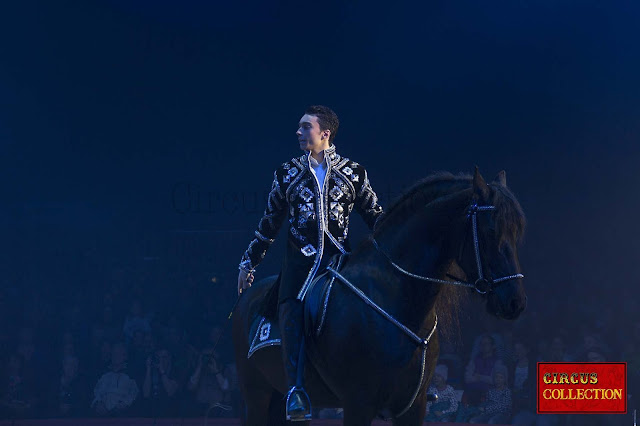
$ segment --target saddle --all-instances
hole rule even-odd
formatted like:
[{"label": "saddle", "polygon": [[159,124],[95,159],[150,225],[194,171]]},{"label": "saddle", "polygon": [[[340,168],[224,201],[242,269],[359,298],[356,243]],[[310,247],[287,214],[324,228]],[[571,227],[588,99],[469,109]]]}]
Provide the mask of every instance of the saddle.
[{"label": "saddle", "polygon": [[[248,335],[249,341],[249,351],[246,357],[250,358],[258,349],[270,346],[281,345],[281,339],[277,313],[278,305],[278,290],[281,276],[279,275],[264,297],[262,305],[256,312],[251,320],[250,330]],[[320,333],[325,320],[325,315],[333,282],[335,277],[325,269],[314,278],[303,300],[304,308],[304,329],[307,336]],[[349,258],[347,254],[337,254],[331,258],[328,266],[339,271],[343,268]]]}]

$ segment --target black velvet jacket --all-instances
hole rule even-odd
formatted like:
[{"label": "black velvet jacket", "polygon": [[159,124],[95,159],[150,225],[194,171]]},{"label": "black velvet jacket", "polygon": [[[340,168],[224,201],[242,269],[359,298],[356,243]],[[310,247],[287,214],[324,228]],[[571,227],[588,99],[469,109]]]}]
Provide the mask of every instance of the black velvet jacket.
[{"label": "black velvet jacket", "polygon": [[250,243],[241,260],[239,268],[246,271],[253,271],[262,260],[278,232],[286,215],[288,215],[289,230],[288,235],[289,241],[299,250],[300,256],[314,257],[314,262],[298,295],[298,300],[303,298],[309,284],[316,274],[326,244],[333,244],[343,253],[350,251],[348,240],[349,216],[354,207],[361,215],[369,228],[373,228],[383,211],[369,182],[366,170],[359,164],[337,154],[333,144],[325,150],[327,168],[323,186],[324,191],[320,190],[318,181],[310,167],[308,153],[284,163],[274,172],[274,178],[264,214],[258,225],[254,238]]}]

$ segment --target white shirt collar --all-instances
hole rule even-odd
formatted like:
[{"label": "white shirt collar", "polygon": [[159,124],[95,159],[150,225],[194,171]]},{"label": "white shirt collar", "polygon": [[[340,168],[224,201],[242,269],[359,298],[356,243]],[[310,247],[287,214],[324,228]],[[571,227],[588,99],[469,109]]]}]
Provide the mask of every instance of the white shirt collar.
[{"label": "white shirt collar", "polygon": [[322,165],[326,167],[328,160],[328,155],[327,151],[329,151],[329,147],[328,149],[323,150],[324,156],[323,154],[323,159],[322,163],[320,163],[311,155],[311,151],[309,151],[308,156],[308,158],[310,166],[316,168]]}]

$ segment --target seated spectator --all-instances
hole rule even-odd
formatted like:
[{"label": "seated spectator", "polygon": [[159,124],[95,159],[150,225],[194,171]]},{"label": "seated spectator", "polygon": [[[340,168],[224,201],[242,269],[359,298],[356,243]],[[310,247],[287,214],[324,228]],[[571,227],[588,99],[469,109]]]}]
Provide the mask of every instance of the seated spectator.
[{"label": "seated spectator", "polygon": [[177,416],[179,411],[179,405],[177,401],[177,393],[179,388],[179,384],[174,375],[172,368],[172,363],[171,354],[165,349],[159,349],[153,355],[148,357],[146,363],[146,373],[143,385],[143,394],[146,404],[145,413],[154,417],[158,417]]},{"label": "seated spectator", "polygon": [[29,375],[24,375],[24,362],[22,356],[16,353],[12,353],[9,357],[0,381],[0,418],[8,419],[33,417],[35,412],[36,398],[34,383]]},{"label": "seated spectator", "polygon": [[203,351],[199,356],[196,368],[188,382],[187,389],[195,394],[195,412],[204,413],[210,410],[214,410],[210,415],[214,417],[228,417],[232,407],[225,403],[225,394],[229,389],[229,381],[221,370],[218,355],[210,351]]},{"label": "seated spectator", "polygon": [[129,375],[127,371],[127,353],[126,346],[120,342],[112,345],[112,350],[111,363],[108,371],[99,378],[94,390],[94,399],[91,405],[97,415],[102,416],[123,416],[130,415],[133,411],[132,407],[138,395],[139,390],[137,384]]},{"label": "seated spectator", "polygon": [[86,384],[83,377],[79,373],[79,361],[77,357],[73,356],[67,356],[63,359],[62,366],[62,373],[57,385],[57,397],[52,412],[53,416],[58,417],[79,417],[87,414],[87,408],[89,404],[89,399],[86,390]]},{"label": "seated spectator", "polygon": [[428,402],[427,404],[425,421],[430,422],[446,422],[451,421],[458,408],[458,401],[453,387],[447,384],[448,368],[444,365],[440,364],[435,367],[433,382],[428,389],[428,394],[436,394],[439,399],[435,402]]},{"label": "seated spectator", "polygon": [[465,396],[469,405],[477,405],[480,401],[482,396],[489,388],[493,382],[492,373],[497,362],[498,358],[495,353],[495,347],[493,338],[486,334],[481,337],[479,352],[468,364],[465,371]]},{"label": "seated spectator", "polygon": [[505,424],[511,419],[512,403],[511,392],[507,385],[507,368],[502,364],[497,364],[493,373],[493,385],[488,391],[486,401],[478,407],[480,414],[474,416],[468,421],[472,423]]},{"label": "seated spectator", "polygon": [[537,416],[536,413],[536,365],[534,361],[530,356],[530,347],[528,343],[524,341],[519,341],[514,344],[515,362],[510,368],[510,373],[509,377],[512,377],[513,413],[514,413],[513,424],[523,426],[531,426],[535,424]]}]

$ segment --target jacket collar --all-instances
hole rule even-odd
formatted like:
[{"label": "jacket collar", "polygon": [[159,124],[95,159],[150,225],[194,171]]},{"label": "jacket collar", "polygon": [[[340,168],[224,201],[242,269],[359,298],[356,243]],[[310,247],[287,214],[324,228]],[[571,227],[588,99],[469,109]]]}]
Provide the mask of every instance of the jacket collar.
[{"label": "jacket collar", "polygon": [[[336,152],[335,144],[331,144],[328,148],[324,150],[325,159],[327,160],[327,164],[331,164],[332,167],[337,164],[340,160],[340,156]],[[303,155],[301,159],[306,168],[309,168],[310,161],[309,158],[311,154],[310,152],[304,155]]]}]

